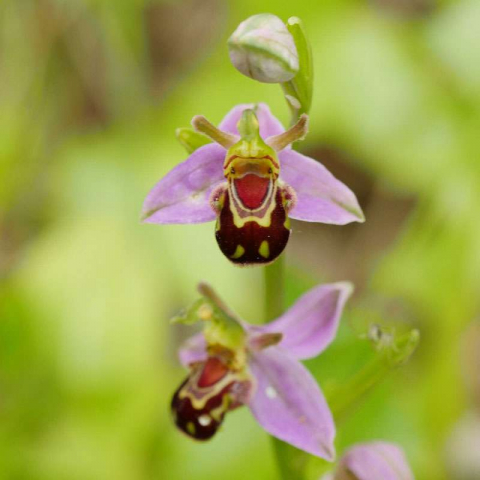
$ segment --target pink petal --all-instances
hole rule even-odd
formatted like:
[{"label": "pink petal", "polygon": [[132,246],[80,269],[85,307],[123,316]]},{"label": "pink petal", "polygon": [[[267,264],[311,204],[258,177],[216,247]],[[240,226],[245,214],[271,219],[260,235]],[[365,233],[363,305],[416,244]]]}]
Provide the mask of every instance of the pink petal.
[{"label": "pink petal", "polygon": [[345,304],[354,289],[349,282],[340,282],[338,283],[322,285],[315,287],[299,298],[294,305],[275,321],[263,326],[250,327],[251,333],[281,333],[283,336],[279,346],[288,351],[290,355],[300,359],[305,359],[317,356],[332,342],[336,335],[341,315]]},{"label": "pink petal", "polygon": [[403,452],[398,446],[392,443],[382,442],[371,442],[357,445],[348,450],[340,462],[335,478],[344,478],[339,474],[342,472],[351,472],[359,480],[415,480]]},{"label": "pink petal", "polygon": [[323,395],[315,380],[304,366],[279,347],[272,347],[251,355],[250,367],[257,382],[257,388],[249,405],[253,414],[262,427],[270,434],[311,454],[332,461],[335,455],[333,440],[335,435],[335,427],[331,413]]},{"label": "pink petal", "polygon": [[201,223],[214,220],[216,216],[209,203],[209,196],[214,187],[224,180],[222,167],[226,152],[224,148],[216,144],[209,144],[199,148],[185,161],[175,167],[157,183],[148,195],[142,207],[144,222],[165,224],[174,223]]},{"label": "pink petal", "polygon": [[247,109],[253,108],[257,105],[256,114],[259,122],[260,130],[260,136],[264,139],[274,135],[278,135],[286,130],[279,121],[271,112],[269,107],[263,103],[257,103],[259,104],[242,104],[235,107],[227,114],[219,125],[219,129],[231,133],[238,135],[239,133],[236,126],[244,110]]},{"label": "pink petal", "polygon": [[205,339],[203,334],[200,333],[193,336],[186,340],[180,348],[178,353],[180,361],[184,366],[188,367],[190,364],[206,360],[207,356]]},{"label": "pink petal", "polygon": [[343,225],[352,222],[364,222],[364,215],[353,192],[345,185],[334,177],[324,166],[317,161],[292,150],[285,150],[279,153],[281,164],[281,179],[291,186],[297,194],[297,201],[295,206],[289,214],[291,218],[304,221]]}]

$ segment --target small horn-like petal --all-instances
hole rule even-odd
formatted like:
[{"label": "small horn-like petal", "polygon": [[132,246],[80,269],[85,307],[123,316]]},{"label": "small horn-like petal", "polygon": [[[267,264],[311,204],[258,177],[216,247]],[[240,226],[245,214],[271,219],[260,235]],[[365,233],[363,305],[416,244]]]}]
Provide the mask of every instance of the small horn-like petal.
[{"label": "small horn-like petal", "polygon": [[302,114],[296,124],[286,131],[278,135],[270,137],[266,139],[266,143],[275,150],[279,152],[295,141],[303,140],[308,132],[308,115]]},{"label": "small horn-like petal", "polygon": [[228,149],[232,146],[239,141],[239,137],[222,131],[209,122],[204,116],[198,115],[192,118],[192,125],[196,131],[202,133],[210,138],[215,142]]},{"label": "small horn-like petal", "polygon": [[249,347],[254,350],[262,350],[268,347],[276,345],[282,340],[283,334],[281,333],[262,333],[257,335],[252,335],[249,340]]}]

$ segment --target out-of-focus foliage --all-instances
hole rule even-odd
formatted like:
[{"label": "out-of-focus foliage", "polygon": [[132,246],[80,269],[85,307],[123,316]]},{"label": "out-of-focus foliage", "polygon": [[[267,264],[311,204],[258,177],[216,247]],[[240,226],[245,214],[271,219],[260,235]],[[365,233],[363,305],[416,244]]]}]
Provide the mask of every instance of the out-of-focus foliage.
[{"label": "out-of-focus foliage", "polygon": [[138,223],[142,200],[155,181],[186,156],[174,137],[176,127],[187,126],[193,114],[203,114],[216,123],[237,102],[266,101],[286,125],[289,113],[278,87],[259,84],[239,75],[229,61],[226,40],[241,20],[255,13],[272,12],[285,20],[293,14],[302,18],[312,43],[316,71],[310,133],[302,148],[326,164],[357,193],[366,212],[367,224],[344,227],[296,225],[286,256],[290,270],[289,302],[316,281],[353,280],[358,287],[335,344],[320,358],[307,363],[324,387],[344,382],[373,354],[365,337],[370,323],[389,321],[399,330],[405,324],[419,327],[423,340],[413,360],[372,392],[339,424],[338,451],[357,441],[379,438],[402,443],[419,480],[464,479],[447,460],[451,433],[466,410],[478,408],[465,387],[460,358],[462,332],[479,314],[480,266],[480,3],[476,0],[338,0],[282,2],[266,1],[28,0],[2,0],[0,12],[0,477],[8,479],[211,479],[277,478],[268,439],[244,409],[229,415],[222,432],[209,444],[195,444],[175,431],[169,416],[169,398],[185,374],[176,361],[175,348],[188,332],[185,326],[170,326],[167,319],[194,298],[196,281],[207,280],[246,320],[261,320],[261,271],[233,268],[216,248],[212,224],[192,226],[151,226]]}]

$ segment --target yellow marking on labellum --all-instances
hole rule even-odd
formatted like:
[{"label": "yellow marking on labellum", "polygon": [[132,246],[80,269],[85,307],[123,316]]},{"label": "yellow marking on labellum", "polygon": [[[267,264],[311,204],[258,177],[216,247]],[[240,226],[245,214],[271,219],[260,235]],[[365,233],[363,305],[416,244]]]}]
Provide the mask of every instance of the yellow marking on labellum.
[{"label": "yellow marking on labellum", "polygon": [[196,432],[195,426],[193,422],[188,422],[186,426],[186,428],[189,434],[193,436],[195,435],[195,430]]},{"label": "yellow marking on labellum", "polygon": [[259,250],[259,254],[266,259],[269,258],[270,252],[269,248],[269,244],[267,240],[264,240],[261,244]]},{"label": "yellow marking on labellum", "polygon": [[234,253],[231,257],[233,259],[237,259],[241,257],[245,252],[245,250],[243,246],[241,245],[237,245],[236,249]]},{"label": "yellow marking on labellum", "polygon": [[[210,399],[214,397],[222,391],[227,385],[233,381],[239,381],[250,380],[249,374],[241,368],[239,371],[232,371],[232,370],[212,386],[202,388],[198,386],[198,380],[202,373],[202,368],[199,368],[192,373],[187,384],[180,390],[179,395],[180,399],[188,398],[195,410],[202,410]],[[237,352],[239,356],[246,355],[245,348]]]},{"label": "yellow marking on labellum", "polygon": [[202,388],[195,385],[198,385],[198,380],[202,372],[202,369],[198,369],[198,371],[194,373],[187,384],[179,393],[179,398],[181,399],[188,398],[195,410],[200,410],[204,408],[209,399],[215,396],[232,381],[231,376],[227,374],[219,381],[214,386]]},{"label": "yellow marking on labellum", "polygon": [[213,409],[210,411],[210,415],[215,421],[220,422],[222,419],[222,415],[227,412],[229,407],[231,403],[231,397],[227,392],[222,398],[222,402],[218,407]]},{"label": "yellow marking on labellum", "polygon": [[254,157],[250,156],[246,157],[243,157],[236,155],[229,156],[227,155],[224,161],[223,167],[225,176],[230,176],[232,173],[230,169],[232,162],[234,162],[234,171],[240,172],[241,170],[245,168],[245,164],[256,165],[257,169],[260,169],[262,165],[266,168],[264,170],[268,172],[268,166],[271,166],[277,175],[280,170],[279,160],[269,155],[266,155],[262,157]]}]

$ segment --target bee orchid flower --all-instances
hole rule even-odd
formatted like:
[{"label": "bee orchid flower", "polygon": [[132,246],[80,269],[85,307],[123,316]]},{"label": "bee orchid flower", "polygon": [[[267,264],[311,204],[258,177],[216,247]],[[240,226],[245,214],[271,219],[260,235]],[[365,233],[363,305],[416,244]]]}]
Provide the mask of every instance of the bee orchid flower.
[{"label": "bee orchid flower", "polygon": [[353,288],[347,283],[335,283],[315,287],[305,294],[282,316],[266,325],[250,325],[233,314],[207,285],[201,284],[199,288],[204,297],[176,319],[185,323],[192,323],[199,319],[204,321],[204,331],[186,341],[179,353],[181,363],[189,369],[189,375],[174,394],[171,406],[174,419],[178,428],[192,438],[205,441],[214,435],[223,421],[226,413],[242,405],[247,405],[258,422],[268,433],[313,455],[332,461],[335,455],[334,445],[335,427],[331,412],[317,383],[300,361],[319,355],[335,338],[342,310]]},{"label": "bee orchid flower", "polygon": [[177,166],[158,182],[148,195],[144,203],[142,216],[145,222],[162,224],[201,223],[216,220],[216,239],[221,250],[232,263],[241,265],[270,263],[282,253],[288,241],[290,233],[289,218],[306,221],[341,225],[356,221],[363,222],[364,216],[355,196],[350,189],[337,179],[320,163],[291,149],[291,144],[304,138],[307,133],[308,117],[303,114],[295,125],[286,131],[265,104],[250,105],[244,104],[236,107],[226,116],[217,128],[201,116],[193,117],[192,124],[196,130],[213,141],[195,150],[187,160]]}]

